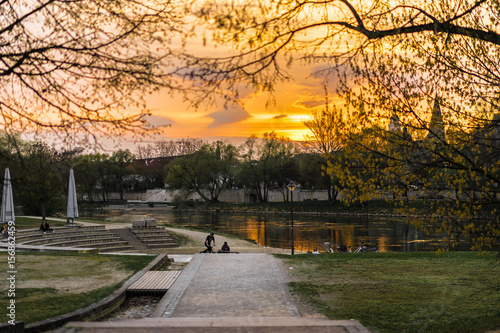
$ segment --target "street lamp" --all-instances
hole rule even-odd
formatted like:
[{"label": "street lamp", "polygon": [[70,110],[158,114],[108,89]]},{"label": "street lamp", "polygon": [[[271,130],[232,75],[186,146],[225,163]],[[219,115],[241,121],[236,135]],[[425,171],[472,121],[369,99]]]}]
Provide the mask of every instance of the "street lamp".
[{"label": "street lamp", "polygon": [[290,191],[291,195],[291,241],[292,239],[291,246],[291,254],[294,255],[294,240],[293,221],[293,192],[296,187],[296,185],[292,182],[294,181],[290,181],[290,182],[287,186],[287,187]]}]

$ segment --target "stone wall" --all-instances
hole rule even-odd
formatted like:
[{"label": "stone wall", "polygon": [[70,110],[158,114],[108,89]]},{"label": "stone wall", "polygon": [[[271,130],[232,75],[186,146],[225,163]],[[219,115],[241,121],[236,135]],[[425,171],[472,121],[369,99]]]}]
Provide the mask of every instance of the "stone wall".
[{"label": "stone wall", "polygon": [[[159,202],[169,203],[173,202],[175,196],[178,191],[171,191],[163,189],[153,189],[140,193],[124,193],[124,199],[133,202],[150,202],[161,203]],[[222,191],[219,197],[219,201],[230,203],[242,203],[255,202],[257,197],[255,192],[244,189],[228,189]],[[298,188],[293,191],[293,197],[294,201],[324,201],[328,200],[328,194],[326,190],[302,190]],[[449,199],[455,197],[453,192],[449,191],[441,191],[437,194],[415,189],[408,191],[408,197],[412,200],[426,198],[441,199],[445,198]],[[271,190],[268,194],[268,202],[279,202],[290,201],[290,193],[287,189],[284,194],[279,190]],[[393,193],[386,191],[378,191],[373,197],[373,199],[393,199]],[[188,200],[203,201],[203,199],[197,194],[191,194]],[[109,198],[119,199],[119,193],[110,193]],[[341,192],[336,199],[340,199],[342,195]],[[478,197],[482,194],[478,193]]]},{"label": "stone wall", "polygon": [[[171,203],[178,191],[171,191],[163,189],[153,189],[143,193],[126,193],[124,197],[127,200],[133,202],[160,202]],[[222,191],[219,197],[220,202],[237,203],[242,203],[255,201],[250,192],[245,189],[228,189]],[[294,192],[294,201],[324,200],[328,200],[328,196],[327,191],[320,191],[303,190],[296,189]],[[268,198],[268,202],[284,202],[284,197],[282,191],[277,190],[269,191]],[[198,194],[191,194],[188,199],[193,200],[204,201]],[[285,199],[289,202],[290,196],[288,189],[285,193]]]}]

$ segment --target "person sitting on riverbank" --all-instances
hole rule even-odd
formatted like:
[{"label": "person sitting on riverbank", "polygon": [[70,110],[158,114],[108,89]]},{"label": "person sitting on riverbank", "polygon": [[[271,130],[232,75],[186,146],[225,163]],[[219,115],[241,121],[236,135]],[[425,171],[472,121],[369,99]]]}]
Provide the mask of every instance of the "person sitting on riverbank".
[{"label": "person sitting on riverbank", "polygon": [[340,253],[351,253],[352,251],[351,246],[341,245],[337,248],[337,251]]},{"label": "person sitting on riverbank", "polygon": [[342,253],[348,252],[347,251],[347,246],[345,245],[341,245],[337,248],[337,252]]},{"label": "person sitting on riverbank", "polygon": [[230,252],[230,248],[227,243],[228,242],[224,242],[224,243],[221,248],[222,249],[217,252],[221,253],[228,253]]}]

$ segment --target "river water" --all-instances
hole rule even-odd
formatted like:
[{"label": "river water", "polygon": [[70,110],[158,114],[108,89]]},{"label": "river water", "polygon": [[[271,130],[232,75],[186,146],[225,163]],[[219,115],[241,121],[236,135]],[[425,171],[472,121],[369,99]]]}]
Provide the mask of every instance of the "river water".
[{"label": "river water", "polygon": [[[294,247],[296,251],[312,251],[315,246],[321,252],[326,251],[330,248],[336,249],[342,245],[349,246],[354,250],[361,245],[376,246],[380,252],[398,252],[435,251],[440,248],[446,248],[450,245],[445,239],[445,235],[427,235],[402,219],[328,216],[304,215],[294,214],[293,223]],[[286,249],[291,249],[291,214],[222,213],[210,212],[158,211],[145,209],[140,211],[125,212],[128,214],[148,215],[158,221],[173,225],[194,227],[226,233],[253,240],[262,246]],[[469,250],[471,246],[469,242],[461,240],[452,250]],[[123,214],[124,212],[105,211],[105,216],[98,214],[91,215],[105,217],[111,215]]]}]

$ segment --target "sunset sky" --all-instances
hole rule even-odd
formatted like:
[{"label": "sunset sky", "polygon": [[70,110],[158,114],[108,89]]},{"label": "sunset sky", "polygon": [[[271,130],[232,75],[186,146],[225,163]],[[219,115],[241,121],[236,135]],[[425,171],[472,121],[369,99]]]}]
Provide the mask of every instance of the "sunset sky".
[{"label": "sunset sky", "polygon": [[279,84],[274,95],[276,105],[266,106],[271,96],[267,93],[258,94],[250,93],[240,99],[241,105],[236,104],[225,107],[223,105],[213,106],[206,109],[194,110],[179,98],[172,97],[164,91],[148,98],[149,106],[154,116],[148,120],[155,125],[172,125],[163,129],[163,137],[170,138],[190,137],[195,138],[228,137],[249,137],[254,134],[260,137],[267,132],[275,131],[278,135],[288,137],[294,140],[302,140],[309,131],[302,123],[309,115],[311,108],[323,106],[325,101],[324,90],[321,80],[311,76],[317,67],[311,66],[297,66],[289,71],[295,76],[293,81]]},{"label": "sunset sky", "polygon": [[[312,109],[316,107],[323,107],[325,102],[325,92],[323,79],[316,77],[312,74],[326,67],[321,64],[306,64],[296,60],[287,71],[294,79],[278,84],[272,97],[276,102],[267,105],[271,97],[268,92],[256,94],[248,89],[240,93],[239,103],[224,108],[223,102],[216,106],[211,106],[207,109],[203,108],[196,110],[189,108],[188,102],[183,102],[182,97],[173,97],[166,91],[162,91],[148,98],[148,107],[154,115],[148,120],[154,125],[172,125],[163,130],[163,137],[167,139],[172,138],[218,138],[222,137],[235,138],[247,138],[254,134],[261,138],[264,133],[274,131],[280,136],[288,137],[293,140],[303,140],[305,135],[310,134],[309,130],[303,125],[302,121],[307,119]],[[230,47],[226,45],[210,46],[210,40],[205,46],[197,39],[188,42],[188,51],[199,56],[219,57],[228,55],[231,51]],[[335,97],[335,82],[328,82],[329,101],[339,103],[339,99]],[[310,38],[315,37],[311,34]]]}]

